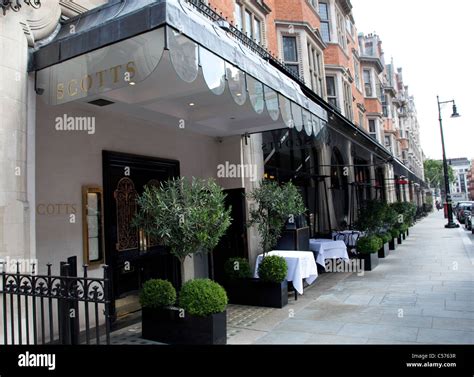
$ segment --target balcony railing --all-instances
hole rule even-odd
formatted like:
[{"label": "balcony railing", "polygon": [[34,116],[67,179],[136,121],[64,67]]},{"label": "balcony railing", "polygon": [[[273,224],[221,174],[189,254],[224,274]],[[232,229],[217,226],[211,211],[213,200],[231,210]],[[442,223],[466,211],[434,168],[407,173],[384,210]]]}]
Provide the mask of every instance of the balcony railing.
[{"label": "balcony railing", "polygon": [[221,13],[218,13],[217,8],[211,8],[211,3],[208,5],[201,0],[185,0],[190,4],[199,12],[207,17],[212,21],[218,24],[223,28],[227,29],[230,35],[265,60],[269,61],[273,65],[277,67],[287,75],[304,85],[304,79],[300,76],[296,74],[282,62],[274,56],[266,49],[229,22]]}]

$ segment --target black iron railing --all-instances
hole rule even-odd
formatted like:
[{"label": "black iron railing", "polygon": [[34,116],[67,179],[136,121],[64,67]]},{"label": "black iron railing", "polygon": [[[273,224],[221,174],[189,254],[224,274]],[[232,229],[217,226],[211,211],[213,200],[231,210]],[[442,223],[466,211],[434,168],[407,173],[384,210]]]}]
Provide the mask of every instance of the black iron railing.
[{"label": "black iron railing", "polygon": [[269,61],[274,66],[287,75],[301,84],[304,85],[304,79],[300,76],[296,74],[291,70],[281,61],[274,56],[264,47],[248,36],[227,20],[222,14],[218,12],[216,8],[212,8],[211,4],[207,5],[201,0],[185,0],[190,4],[198,11],[202,14],[206,16],[211,20],[219,24],[229,32],[237,40],[265,60]]},{"label": "black iron railing", "polygon": [[71,265],[67,263],[61,263],[61,274],[57,276],[51,273],[52,264],[47,264],[47,275],[35,275],[36,265],[32,264],[32,273],[20,273],[20,261],[16,266],[16,272],[8,271],[8,267],[2,262],[2,271],[0,275],[0,289],[3,329],[3,344],[78,344],[82,343],[91,344],[101,344],[101,337],[105,336],[104,344],[110,344],[110,315],[109,282],[107,266],[103,266],[103,278],[88,278],[88,267],[83,265],[83,277],[77,277],[75,273],[71,271]]}]

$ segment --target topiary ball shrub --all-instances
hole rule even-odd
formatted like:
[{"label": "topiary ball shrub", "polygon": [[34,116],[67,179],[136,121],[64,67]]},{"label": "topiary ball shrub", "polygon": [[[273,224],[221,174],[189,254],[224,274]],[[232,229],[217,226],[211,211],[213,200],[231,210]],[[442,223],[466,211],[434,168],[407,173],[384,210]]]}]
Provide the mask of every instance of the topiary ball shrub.
[{"label": "topiary ball shrub", "polygon": [[186,313],[196,316],[205,317],[217,313],[223,312],[226,308],[228,301],[226,292],[222,286],[215,282],[209,279],[196,279],[186,282],[182,287],[179,296],[179,306],[184,309]]},{"label": "topiary ball shrub", "polygon": [[145,282],[139,296],[139,300],[142,307],[153,308],[161,308],[174,305],[176,301],[176,291],[172,284],[169,281],[160,279],[152,279]]},{"label": "topiary ball shrub", "polygon": [[224,270],[227,277],[231,280],[235,280],[239,279],[250,278],[252,274],[249,262],[245,258],[230,258],[225,262],[224,266]]},{"label": "topiary ball shrub", "polygon": [[383,242],[381,238],[377,236],[373,235],[371,236],[367,236],[359,238],[357,242],[356,248],[359,253],[367,254],[379,252],[377,251],[383,246]]},{"label": "topiary ball shrub", "polygon": [[391,241],[393,237],[392,237],[391,233],[387,232],[386,233],[382,233],[378,235],[382,240],[384,244],[389,242]]},{"label": "topiary ball shrub", "polygon": [[288,268],[285,259],[282,257],[273,255],[264,257],[260,264],[258,268],[258,272],[259,278],[263,281],[267,282],[280,283],[286,278]]},{"label": "topiary ball shrub", "polygon": [[390,231],[392,232],[390,232],[393,238],[397,238],[398,237],[400,233],[398,229],[395,228]]}]

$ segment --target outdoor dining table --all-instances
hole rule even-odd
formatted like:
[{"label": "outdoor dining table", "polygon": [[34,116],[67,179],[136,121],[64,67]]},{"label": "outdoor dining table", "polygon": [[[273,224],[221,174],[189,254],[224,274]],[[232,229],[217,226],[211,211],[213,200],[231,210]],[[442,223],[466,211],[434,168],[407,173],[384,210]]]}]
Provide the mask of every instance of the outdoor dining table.
[{"label": "outdoor dining table", "polygon": [[325,259],[343,259],[349,261],[349,257],[347,253],[347,249],[346,244],[342,241],[336,241],[329,239],[310,239],[310,250],[312,250],[314,254],[314,257],[317,263],[325,268]]},{"label": "outdoor dining table", "polygon": [[[284,258],[288,267],[286,279],[289,283],[291,281],[296,292],[302,295],[303,293],[303,278],[307,284],[312,284],[318,276],[317,268],[313,253],[309,251],[278,250],[277,250],[272,251],[267,253],[266,256],[276,255]],[[258,267],[262,259],[262,255],[258,255],[256,262],[255,275],[258,279]]]}]

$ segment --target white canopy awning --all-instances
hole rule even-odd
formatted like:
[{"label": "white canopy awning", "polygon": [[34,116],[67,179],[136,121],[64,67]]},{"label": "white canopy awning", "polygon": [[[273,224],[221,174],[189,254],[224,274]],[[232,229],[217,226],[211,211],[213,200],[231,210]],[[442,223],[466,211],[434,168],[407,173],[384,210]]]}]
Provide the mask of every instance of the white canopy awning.
[{"label": "white canopy awning", "polygon": [[167,26],[113,44],[46,68],[37,72],[37,88],[44,93],[40,96],[50,105],[59,105],[73,101],[92,102],[98,99],[108,101],[107,109],[125,112],[150,121],[160,120],[169,123],[184,122],[199,132],[215,136],[225,136],[242,134],[248,132],[259,132],[286,127],[293,127],[310,135],[317,135],[327,122],[327,112],[303,94],[298,84],[231,37],[221,28],[196,11],[184,1],[167,0]]}]

